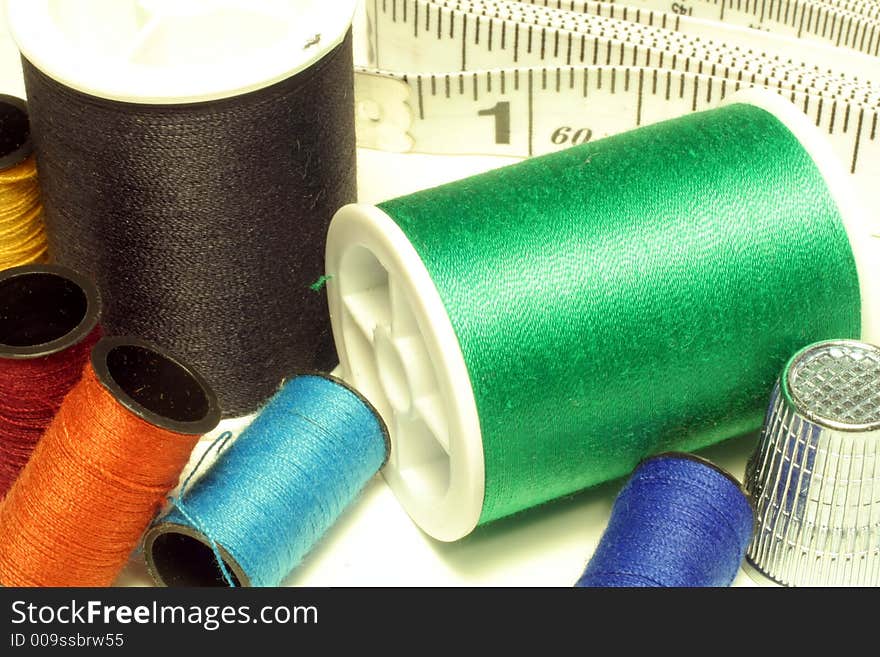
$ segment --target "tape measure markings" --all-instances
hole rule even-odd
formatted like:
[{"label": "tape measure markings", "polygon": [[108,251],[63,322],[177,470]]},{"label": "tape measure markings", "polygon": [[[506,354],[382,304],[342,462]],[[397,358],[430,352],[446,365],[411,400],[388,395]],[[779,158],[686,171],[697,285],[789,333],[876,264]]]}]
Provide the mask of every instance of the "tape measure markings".
[{"label": "tape measure markings", "polygon": [[823,4],[814,0],[765,0],[743,3],[738,0],[626,0],[626,4],[580,0],[550,2],[546,0],[519,0],[524,3],[559,10],[600,15],[605,12],[611,17],[642,22],[646,19],[638,13],[642,5],[649,9],[648,24],[653,24],[653,11],[662,12],[662,27],[666,27],[666,11],[673,15],[723,24],[752,29],[770,31],[775,34],[793,36],[799,39],[812,37],[818,41],[831,43],[836,47],[847,47],[859,52],[876,55],[880,54],[880,25],[873,19],[875,14],[860,14],[846,8]]},{"label": "tape measure markings", "polygon": [[[498,68],[536,64],[624,64],[627,43],[632,65],[681,67],[688,72],[694,65],[701,74],[703,66],[715,64],[785,79],[787,74],[806,84],[825,85],[830,93],[850,87],[858,91],[871,86],[870,78],[879,76],[874,58],[813,45],[805,48],[795,40],[774,38],[770,44],[779,52],[773,57],[743,51],[751,41],[772,37],[754,30],[738,30],[738,36],[744,40],[741,45],[733,48],[670,31],[609,19],[597,19],[606,22],[595,23],[596,17],[548,9],[537,11],[530,5],[516,2],[501,4],[478,0],[467,3],[467,10],[449,8],[446,0],[392,0],[390,8],[373,14],[370,21],[372,62],[380,68],[418,72],[465,70],[478,68],[471,59],[475,54],[473,46],[482,46],[488,55],[485,68]],[[840,60],[846,74],[824,75],[786,60],[795,44],[802,55],[817,62],[814,67],[818,70],[833,60]],[[493,28],[488,29],[488,39],[480,40],[481,27],[487,19],[491,27],[500,20],[501,50],[494,49]],[[412,42],[420,35],[417,8],[422,6],[425,18],[425,34],[435,34],[437,43]],[[846,77],[851,69],[866,71],[866,81],[857,82]],[[389,41],[383,52],[392,47],[390,56],[380,57],[378,41]],[[559,57],[561,35],[568,39],[565,58]],[[397,1],[406,9],[411,1],[416,10],[397,14]],[[513,33],[513,50],[507,50],[508,30]],[[480,7],[485,11],[494,8],[494,17],[475,12]],[[411,16],[414,30],[411,38],[406,25]],[[548,47],[548,29],[553,39],[552,55]],[[445,13],[449,27],[448,32],[442,28]],[[675,16],[675,28],[680,29],[681,17]],[[435,17],[436,31],[431,29],[432,13]],[[579,62],[575,62],[573,54],[579,48]],[[642,47],[643,61],[639,61],[638,47]],[[602,46],[605,50],[603,62],[599,59]],[[714,30],[717,26],[701,25],[703,32],[708,27]],[[455,41],[450,49],[443,41]],[[378,12],[378,0],[374,0],[374,11]],[[474,39],[468,41],[469,26]],[[532,10],[527,16],[521,8]],[[524,60],[528,54],[533,61]],[[570,23],[575,29],[566,29]]]},{"label": "tape measure markings", "polygon": [[[835,152],[867,194],[880,174],[878,66],[871,56],[814,44],[800,44],[802,49],[835,53],[838,59],[861,69],[872,68],[874,80],[848,78],[841,72],[821,73],[773,54],[746,53],[744,45],[730,47],[672,31],[691,18],[648,9],[627,11],[626,16],[653,23],[654,27],[571,12],[592,5],[622,9],[605,3],[523,1],[461,0],[375,0],[366,7],[372,61],[387,70],[359,69],[356,82],[359,107],[358,133],[360,146],[403,152],[413,151],[450,154],[474,153],[522,157],[541,154],[689,112],[712,108],[734,91],[747,87],[766,87],[794,103],[830,136]],[[765,32],[736,28],[746,40],[763,39],[776,47],[800,43],[788,36],[767,41]],[[871,43],[880,42],[880,30],[874,30]],[[661,0],[637,0],[658,5]],[[713,0],[694,0],[708,6]],[[798,8],[811,4],[798,0]]]},{"label": "tape measure markings", "polygon": [[[667,70],[621,67],[557,67],[551,68],[506,69],[474,73],[408,75],[390,79],[406,84],[415,106],[412,124],[400,128],[400,141],[407,133],[414,138],[418,150],[437,153],[477,152],[513,156],[528,156],[545,153],[626,130],[633,127],[716,106],[731,92],[746,86],[756,86],[757,80],[731,81],[726,78]],[[789,90],[779,88],[777,92],[794,103],[831,137],[836,151],[852,173],[859,171],[860,155],[866,140],[877,144],[878,108],[854,101],[830,98],[801,89]],[[614,99],[615,116],[602,123],[605,128],[573,127],[586,116],[594,115],[582,101],[591,98],[597,106],[596,94],[607,97],[631,94],[632,100]],[[446,125],[465,113],[445,111],[446,102],[464,98],[472,105],[483,102],[471,112],[473,120],[494,118],[494,128],[472,123],[458,126],[459,136],[451,135]],[[549,134],[545,129],[543,141],[535,142],[535,106],[540,106],[555,120]],[[519,131],[528,138],[525,143],[514,141],[512,124],[516,116],[525,117],[527,129]],[[361,146],[383,148],[378,142],[367,143],[361,130]],[[875,147],[870,162],[880,162],[880,149]],[[565,136],[583,131],[580,140]],[[369,92],[361,90],[358,97],[369,98]],[[363,89],[364,77],[358,76],[359,89]],[[620,112],[620,108],[631,108],[628,114]],[[864,177],[871,177],[875,165]],[[650,92],[652,103],[645,102]]]},{"label": "tape measure markings", "polygon": [[848,0],[823,0],[823,3],[850,11],[858,15],[872,18],[876,18],[880,17],[880,5],[869,0],[865,2],[858,0],[854,1]]}]

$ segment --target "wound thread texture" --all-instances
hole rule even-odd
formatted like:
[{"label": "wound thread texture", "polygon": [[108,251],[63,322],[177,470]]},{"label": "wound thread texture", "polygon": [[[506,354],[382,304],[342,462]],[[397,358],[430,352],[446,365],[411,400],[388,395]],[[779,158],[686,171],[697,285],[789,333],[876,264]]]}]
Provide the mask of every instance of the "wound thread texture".
[{"label": "wound thread texture", "polygon": [[64,350],[47,356],[30,359],[0,359],[0,500],[4,497],[30,458],[38,442],[60,408],[65,397],[80,379],[91,349],[101,335],[100,327],[96,327],[86,338]]},{"label": "wound thread texture", "polygon": [[664,454],[645,461],[635,471],[616,499],[608,526],[577,587],[722,587],[731,585],[740,567],[754,530],[754,512],[748,499],[733,478],[706,462],[686,455]]},{"label": "wound thread texture", "polygon": [[88,363],[80,380],[64,401],[59,412],[35,450],[32,457],[0,507],[0,585],[9,586],[108,586],[113,582],[166,497],[177,481],[199,436],[175,433],[149,424],[119,404],[97,378],[92,365]]},{"label": "wound thread texture", "polygon": [[158,521],[148,535],[145,549],[150,570],[158,583],[173,586],[223,586],[227,585],[278,586],[326,532],[386,461],[388,446],[385,428],[373,410],[358,394],[334,379],[316,375],[301,375],[286,384],[266,406],[239,438],[223,451],[210,469],[188,490],[183,490],[168,515]]},{"label": "wound thread texture", "polygon": [[35,262],[41,262],[46,259],[48,248],[43,220],[35,158],[31,156],[24,161],[8,169],[0,171],[0,270]]},{"label": "wound thread texture", "polygon": [[105,298],[107,332],[141,336],[182,356],[203,374],[216,392],[225,416],[253,413],[294,370],[332,368],[337,362],[331,338],[326,296],[309,288],[323,273],[324,240],[333,211],[357,198],[351,34],[343,43],[310,68],[268,88],[225,100],[181,105],[142,105],[103,100],[62,86],[24,60],[23,65],[30,106],[33,138],[40,168],[51,253],[56,260],[95,278]]},{"label": "wound thread texture", "polygon": [[759,428],[767,393],[784,361],[800,347],[824,338],[857,337],[860,332],[860,289],[853,254],[838,210],[819,170],[797,138],[775,116],[753,105],[737,104],[646,127],[381,204],[408,237],[435,284],[457,336],[465,360],[479,413],[487,483],[480,522],[484,523],[629,473],[644,456],[672,449],[691,451]]}]

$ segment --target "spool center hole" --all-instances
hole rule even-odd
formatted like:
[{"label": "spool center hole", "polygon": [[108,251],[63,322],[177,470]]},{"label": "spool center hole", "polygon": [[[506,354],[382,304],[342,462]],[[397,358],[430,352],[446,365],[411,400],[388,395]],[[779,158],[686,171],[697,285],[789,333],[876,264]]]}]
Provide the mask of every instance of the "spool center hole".
[{"label": "spool center hole", "polygon": [[163,417],[182,422],[196,422],[203,419],[209,411],[209,401],[200,383],[183,367],[159,353],[138,345],[118,345],[109,351],[106,358],[108,372],[117,385],[133,400],[149,411]]},{"label": "spool center hole", "polygon": [[0,282],[0,344],[12,347],[30,347],[52,342],[65,336],[77,327],[85,318],[88,306],[88,301],[85,292],[74,282],[56,274],[37,272],[12,277]]},{"label": "spool center hole", "polygon": [[[224,577],[212,549],[196,538],[177,532],[166,532],[156,537],[150,548],[151,556],[156,572],[167,587],[229,587]],[[241,583],[228,562],[224,559],[224,564],[236,587],[240,587]]]},{"label": "spool center hole", "polygon": [[0,159],[15,152],[27,142],[30,133],[29,124],[29,119],[26,112],[8,102],[0,102]]},{"label": "spool center hole", "polygon": [[407,413],[412,405],[412,397],[404,363],[391,337],[383,329],[377,329],[375,337],[375,344],[378,374],[382,387],[391,405],[397,413]]}]

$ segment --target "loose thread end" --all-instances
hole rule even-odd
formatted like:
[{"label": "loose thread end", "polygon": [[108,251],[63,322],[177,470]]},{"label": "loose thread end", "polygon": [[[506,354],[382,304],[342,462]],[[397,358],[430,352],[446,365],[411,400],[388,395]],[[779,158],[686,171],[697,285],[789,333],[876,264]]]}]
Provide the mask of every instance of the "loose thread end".
[{"label": "loose thread end", "polygon": [[312,284],[309,287],[312,291],[317,292],[321,291],[326,285],[333,277],[332,275],[322,275]]},{"label": "loose thread end", "polygon": [[170,504],[207,539],[219,569],[229,587],[235,588],[236,584],[226,565],[216,542],[210,534],[204,529],[204,525],[192,512],[187,509],[183,499],[193,479],[201,469],[208,455],[215,449],[218,456],[233,437],[233,432],[225,431],[216,438],[202,455],[184,480],[176,496],[169,498]]}]

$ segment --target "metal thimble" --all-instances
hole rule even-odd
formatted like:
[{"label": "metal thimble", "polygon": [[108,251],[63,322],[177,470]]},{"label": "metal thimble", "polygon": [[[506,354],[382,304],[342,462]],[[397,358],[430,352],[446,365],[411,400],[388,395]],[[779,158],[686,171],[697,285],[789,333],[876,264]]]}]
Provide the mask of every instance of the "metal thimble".
[{"label": "metal thimble", "polygon": [[809,346],[791,357],[774,389],[760,441],[747,466],[745,484],[756,505],[757,530],[746,559],[761,573],[784,586],[880,586],[880,347],[854,341],[828,341]]}]

